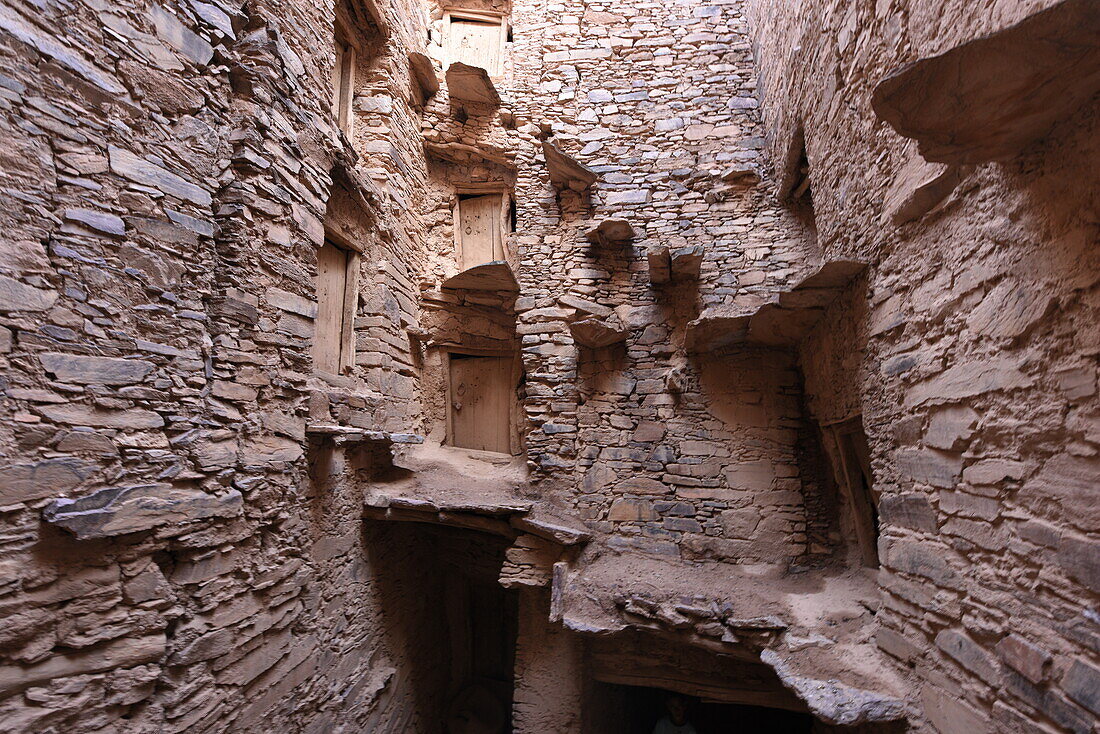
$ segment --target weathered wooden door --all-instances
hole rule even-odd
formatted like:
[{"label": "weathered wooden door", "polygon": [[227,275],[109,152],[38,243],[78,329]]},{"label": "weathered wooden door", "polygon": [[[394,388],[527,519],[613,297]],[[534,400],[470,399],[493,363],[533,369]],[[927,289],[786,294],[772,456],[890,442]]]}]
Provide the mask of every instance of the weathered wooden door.
[{"label": "weathered wooden door", "polygon": [[469,65],[484,68],[492,77],[500,74],[501,23],[456,18],[452,18],[448,34],[448,54],[449,62],[458,61]]},{"label": "weathered wooden door", "polygon": [[318,307],[313,346],[314,368],[338,375],[344,363],[346,298],[348,290],[348,252],[337,247],[327,240],[318,251],[318,272],[316,284],[317,303]]},{"label": "weathered wooden door", "polygon": [[464,198],[459,201],[459,228],[462,268],[464,270],[496,260],[503,260],[503,239],[501,223],[502,193]]},{"label": "weathered wooden door", "polygon": [[452,431],[451,444],[457,447],[506,453],[510,453],[510,406],[513,399],[513,387],[511,383],[512,359],[507,357],[477,357],[452,354],[450,358],[451,425]]}]

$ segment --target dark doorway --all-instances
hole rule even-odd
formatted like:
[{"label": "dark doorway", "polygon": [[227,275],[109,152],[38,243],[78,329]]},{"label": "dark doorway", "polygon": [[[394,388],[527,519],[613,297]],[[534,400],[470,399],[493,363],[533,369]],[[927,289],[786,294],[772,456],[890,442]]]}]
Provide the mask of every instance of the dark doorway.
[{"label": "dark doorway", "polygon": [[498,577],[508,543],[503,538],[479,532],[426,524],[382,521],[366,523],[366,543],[374,582],[373,593],[383,621],[383,655],[397,672],[385,695],[402,701],[407,730],[435,734],[510,734],[515,647],[518,624],[518,594],[499,586]]},{"label": "dark doorway", "polygon": [[773,708],[706,701],[693,696],[685,696],[661,689],[598,683],[599,694],[615,700],[617,715],[611,718],[619,720],[619,726],[607,721],[604,725],[613,726],[604,734],[653,734],[657,724],[666,714],[666,701],[671,695],[680,698],[686,710],[687,719],[699,734],[812,734],[814,720],[810,714]]}]

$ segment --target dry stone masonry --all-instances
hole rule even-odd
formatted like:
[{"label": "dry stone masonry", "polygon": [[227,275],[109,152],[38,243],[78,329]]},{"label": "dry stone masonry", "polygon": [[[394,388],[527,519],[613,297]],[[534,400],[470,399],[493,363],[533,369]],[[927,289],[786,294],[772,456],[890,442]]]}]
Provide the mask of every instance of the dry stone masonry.
[{"label": "dry stone masonry", "polygon": [[0,8],[0,358],[4,365],[0,465],[0,730],[13,733],[356,732],[628,734],[653,731],[668,695],[679,695],[698,734],[739,731],[985,734],[1092,733],[1100,720],[1100,203],[1100,0],[717,0],[545,2],[541,0],[4,0]]}]

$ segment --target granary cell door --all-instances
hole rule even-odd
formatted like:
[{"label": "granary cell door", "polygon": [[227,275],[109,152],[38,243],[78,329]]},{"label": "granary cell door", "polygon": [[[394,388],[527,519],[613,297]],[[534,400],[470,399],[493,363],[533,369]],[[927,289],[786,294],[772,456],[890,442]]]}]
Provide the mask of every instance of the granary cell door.
[{"label": "granary cell door", "polygon": [[459,237],[463,270],[497,260],[503,260],[503,236],[501,222],[503,195],[498,193],[462,198],[459,202]]},{"label": "granary cell door", "polygon": [[497,76],[501,73],[500,66],[501,38],[501,23],[497,22],[458,18],[452,18],[448,31],[448,56],[450,62],[460,62],[485,69],[492,76]]},{"label": "granary cell door", "polygon": [[510,453],[510,407],[514,398],[511,380],[513,359],[509,357],[491,357],[450,354],[451,446],[504,453]]}]

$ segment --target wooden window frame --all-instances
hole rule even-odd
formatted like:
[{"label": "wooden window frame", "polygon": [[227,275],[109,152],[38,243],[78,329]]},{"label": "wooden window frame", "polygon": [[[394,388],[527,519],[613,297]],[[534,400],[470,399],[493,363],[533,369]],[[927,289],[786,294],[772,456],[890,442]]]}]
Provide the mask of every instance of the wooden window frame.
[{"label": "wooden window frame", "polygon": [[450,57],[451,29],[451,24],[453,20],[478,22],[499,25],[497,57],[499,67],[497,70],[487,69],[490,77],[498,78],[504,74],[505,56],[509,36],[510,16],[502,12],[464,9],[460,8],[445,8],[443,15],[443,47],[446,58],[445,67],[458,60]]},{"label": "wooden window frame", "polygon": [[[358,310],[359,279],[362,255],[361,249],[353,245],[345,238],[329,230],[325,230],[324,244],[329,244],[346,253],[345,281],[341,312],[342,316],[337,359],[338,374],[347,374],[354,369],[356,353],[355,334],[355,320]],[[316,355],[312,354],[315,371],[325,371],[316,367]],[[320,312],[320,305],[318,301],[318,315]],[[319,278],[319,272],[315,277]]]},{"label": "wooden window frame", "polygon": [[[843,442],[846,437],[858,434],[866,445],[867,441],[861,414],[846,419],[822,426],[822,431],[825,437],[835,479],[844,492],[849,505],[864,565],[874,568],[879,567],[878,548],[878,515],[879,497],[875,487],[873,470],[870,465],[869,452],[865,458],[854,451],[849,452]],[[856,454],[854,460],[850,453]],[[867,485],[865,490],[864,479]]]},{"label": "wooden window frame", "polygon": [[334,38],[335,64],[333,79],[334,83],[332,113],[340,130],[350,137],[353,131],[354,115],[353,111],[356,71],[357,47],[343,22],[338,17],[335,22]]},{"label": "wooden window frame", "polygon": [[465,270],[461,220],[461,202],[464,197],[471,197],[501,194],[500,230],[502,258],[507,261],[507,237],[510,232],[510,209],[512,198],[512,190],[508,188],[479,186],[456,186],[454,190],[454,198],[452,207],[453,241],[456,263],[460,271]]},{"label": "wooden window frame", "polygon": [[[445,440],[443,445],[462,450],[469,450],[454,445],[453,406],[454,394],[451,379],[451,355],[460,355],[464,357],[488,357],[509,358],[513,361],[509,382],[513,392],[519,384],[522,373],[522,360],[520,354],[511,349],[482,349],[453,344],[440,344],[442,368],[445,388]],[[514,456],[521,452],[516,429],[519,424],[518,405],[519,400],[514,398],[509,403],[509,423],[508,427],[509,449],[508,455]]]}]

